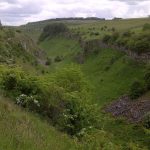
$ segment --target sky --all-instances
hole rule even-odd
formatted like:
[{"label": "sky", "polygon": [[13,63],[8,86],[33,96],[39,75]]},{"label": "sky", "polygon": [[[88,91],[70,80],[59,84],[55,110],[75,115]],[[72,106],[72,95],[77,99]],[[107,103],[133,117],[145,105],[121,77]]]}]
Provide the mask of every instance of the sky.
[{"label": "sky", "polygon": [[150,0],[0,0],[0,19],[3,25],[18,25],[25,24],[29,22],[31,22],[48,19],[54,18],[81,17],[96,17],[110,19],[114,17],[129,18],[147,17],[150,13]]}]

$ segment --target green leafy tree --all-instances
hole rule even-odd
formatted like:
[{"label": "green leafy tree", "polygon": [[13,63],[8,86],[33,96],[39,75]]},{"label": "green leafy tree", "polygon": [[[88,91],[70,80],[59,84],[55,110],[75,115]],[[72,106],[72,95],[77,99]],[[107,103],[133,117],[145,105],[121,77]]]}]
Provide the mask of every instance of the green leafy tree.
[{"label": "green leafy tree", "polygon": [[64,33],[68,31],[68,29],[66,25],[62,23],[53,23],[51,24],[50,24],[44,27],[42,34],[40,36],[39,41],[42,41],[46,39],[47,38],[51,38],[51,37],[59,35]]}]

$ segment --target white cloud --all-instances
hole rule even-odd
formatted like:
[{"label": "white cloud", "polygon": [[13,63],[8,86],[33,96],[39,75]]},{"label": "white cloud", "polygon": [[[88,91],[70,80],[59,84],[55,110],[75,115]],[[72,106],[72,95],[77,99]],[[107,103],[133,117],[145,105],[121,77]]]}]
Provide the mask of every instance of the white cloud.
[{"label": "white cloud", "polygon": [[4,24],[9,24],[16,25],[23,24],[29,22],[53,18],[66,17],[89,17],[93,16],[94,17],[111,18],[116,16],[117,17],[142,17],[146,16],[150,14],[150,1],[148,0],[142,0],[144,1],[138,0],[0,0],[0,18]]}]

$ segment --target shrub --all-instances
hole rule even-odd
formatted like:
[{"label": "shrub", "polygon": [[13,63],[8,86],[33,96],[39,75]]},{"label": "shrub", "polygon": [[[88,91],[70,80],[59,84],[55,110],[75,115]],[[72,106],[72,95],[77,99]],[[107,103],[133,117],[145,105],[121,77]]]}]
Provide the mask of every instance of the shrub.
[{"label": "shrub", "polygon": [[99,32],[95,32],[95,36],[98,36],[99,34]]},{"label": "shrub", "polygon": [[103,38],[103,42],[105,43],[109,43],[109,42],[111,38],[111,36],[109,35],[105,35]]},{"label": "shrub", "polygon": [[45,65],[51,65],[52,61],[51,58],[47,58],[46,63],[45,61]]},{"label": "shrub", "polygon": [[113,31],[111,32],[113,32],[117,31],[116,30],[113,26],[111,30]]},{"label": "shrub", "polygon": [[88,83],[87,83],[83,74],[79,66],[73,65],[71,65],[71,66],[58,71],[57,72],[55,75],[55,81],[56,85],[58,85],[60,87],[64,88],[66,91],[71,92],[79,91],[80,93],[83,90],[88,90]]},{"label": "shrub", "polygon": [[137,40],[132,44],[134,45],[131,45],[132,50],[138,53],[139,54],[146,52],[148,52],[150,47],[149,41],[147,39],[143,39],[141,40]]},{"label": "shrub", "polygon": [[49,78],[44,81],[34,77],[29,76],[19,69],[17,68],[10,69],[6,69],[2,74],[2,84],[4,88],[7,92],[11,93],[15,96],[16,100],[16,104],[20,106],[39,113],[40,114],[45,116],[50,119],[52,123],[62,130],[73,136],[81,137],[88,132],[93,128],[99,128],[98,110],[96,105],[89,103],[90,95],[90,89],[86,80],[79,67],[74,65],[60,70],[54,74],[54,76]]},{"label": "shrub", "polygon": [[16,99],[16,104],[22,107],[27,108],[34,111],[38,111],[40,106],[40,104],[38,100],[36,100],[34,96],[28,96],[24,94],[19,95]]},{"label": "shrub", "polygon": [[148,70],[145,74],[144,79],[146,83],[147,88],[150,89],[150,70]]},{"label": "shrub", "polygon": [[139,81],[134,81],[130,88],[130,90],[129,94],[131,98],[131,99],[135,99],[142,95],[145,91],[145,88],[143,84]]},{"label": "shrub", "polygon": [[17,29],[16,32],[18,33],[22,33],[20,32],[22,31]]},{"label": "shrub", "polygon": [[98,113],[97,115],[98,110],[96,105],[91,105],[79,98],[81,97],[75,92],[73,93],[67,94],[66,101],[66,107],[61,116],[61,120],[60,125],[64,131],[66,131],[68,134],[78,136],[76,137],[81,137],[85,135],[87,132],[93,128],[97,127],[99,123],[98,122]]},{"label": "shrub", "polygon": [[73,66],[65,68],[61,70],[56,73],[54,79],[54,83],[55,87],[52,88],[53,90],[51,94],[51,101],[53,98],[54,102],[55,103],[51,105],[51,109],[50,114],[54,121],[58,124],[60,129],[67,132],[68,134],[78,136],[83,136],[83,134],[87,132],[90,128],[94,128],[98,125],[97,121],[98,121],[97,117],[98,115],[97,110],[97,106],[90,104],[89,101],[90,95],[89,97],[90,92],[89,91],[88,84],[85,79],[79,67],[73,65]]},{"label": "shrub", "polygon": [[10,75],[7,74],[3,80],[4,89],[7,90],[12,90],[16,88],[17,84],[17,76],[14,74],[8,74]]},{"label": "shrub", "polygon": [[149,23],[145,23],[147,24],[144,24],[143,28],[144,32],[146,30],[150,30],[150,24]]},{"label": "shrub", "polygon": [[14,30],[10,29],[9,28],[6,32],[6,36],[7,38],[11,38],[15,37],[15,33]]},{"label": "shrub", "polygon": [[54,60],[55,62],[59,62],[62,61],[62,57],[60,56],[56,56]]},{"label": "shrub", "polygon": [[144,117],[143,122],[143,126],[148,129],[150,129],[150,112],[148,112]]},{"label": "shrub", "polygon": [[39,86],[38,86],[36,78],[32,77],[29,77],[31,76],[25,74],[24,72],[17,68],[18,69],[13,68],[15,69],[11,69],[6,71],[2,74],[2,84],[3,88],[7,91],[12,92],[12,94],[18,94],[20,93],[29,95],[30,94],[37,94],[35,93],[39,92]]},{"label": "shrub", "polygon": [[123,37],[131,37],[132,33],[130,31],[126,31],[123,33]]},{"label": "shrub", "polygon": [[114,32],[111,37],[111,42],[115,42],[119,37],[119,33],[118,32]]}]

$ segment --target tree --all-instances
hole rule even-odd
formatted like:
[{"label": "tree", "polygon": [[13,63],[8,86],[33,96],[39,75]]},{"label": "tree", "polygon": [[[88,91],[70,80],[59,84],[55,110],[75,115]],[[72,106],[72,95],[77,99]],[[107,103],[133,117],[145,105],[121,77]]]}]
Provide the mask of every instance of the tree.
[{"label": "tree", "polygon": [[50,24],[44,27],[42,34],[40,36],[39,41],[42,41],[46,39],[47,38],[49,38],[59,35],[68,31],[68,29],[66,25],[62,23],[53,23],[51,24]]}]

